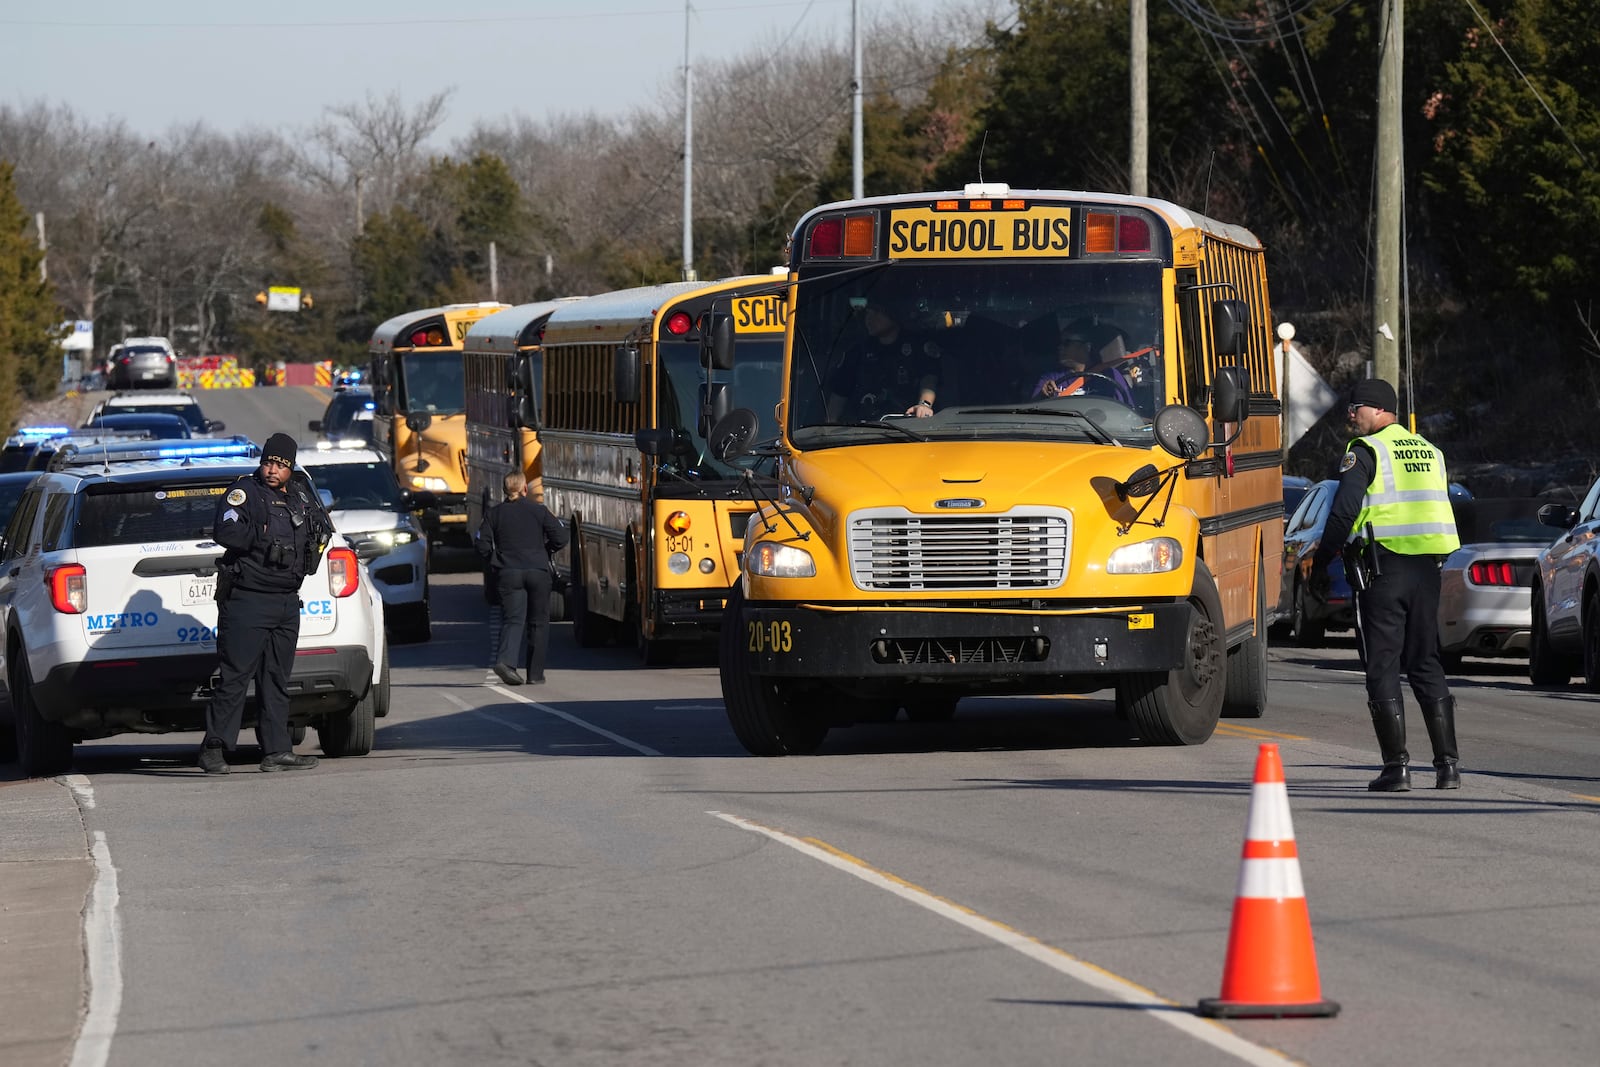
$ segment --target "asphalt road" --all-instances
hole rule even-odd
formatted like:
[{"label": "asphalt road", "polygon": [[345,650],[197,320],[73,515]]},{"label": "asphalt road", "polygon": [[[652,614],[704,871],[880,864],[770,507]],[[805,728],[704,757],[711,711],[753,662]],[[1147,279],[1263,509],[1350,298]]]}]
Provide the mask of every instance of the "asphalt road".
[{"label": "asphalt road", "polygon": [[[1596,697],[1531,689],[1518,662],[1470,661],[1457,680],[1464,789],[1432,792],[1425,736],[1411,704],[1418,790],[1394,796],[1365,792],[1377,760],[1352,647],[1273,650],[1269,714],[1257,721],[1226,721],[1203,747],[1145,749],[1113,715],[1109,697],[967,701],[949,724],[878,724],[833,732],[818,757],[772,760],[745,757],[727,726],[709,656],[654,670],[636,666],[631,649],[576,649],[566,624],[556,624],[546,687],[506,689],[487,672],[488,625],[475,573],[436,576],[434,640],[395,648],[394,705],[370,757],[327,761],[309,774],[202,776],[191,766],[195,737],[117,738],[81,746],[73,780],[0,785],[0,814],[11,842],[0,877],[70,903],[94,843],[117,888],[112,938],[92,897],[79,948],[102,967],[84,1035],[45,1035],[9,1010],[0,1014],[0,1062],[60,1063],[74,1046],[85,1063],[592,1064],[1234,1064],[1591,1064],[1600,1045],[1600,922]],[[1256,753],[1263,740],[1281,748],[1324,995],[1343,1004],[1338,1018],[1203,1023],[1191,1008],[1219,991]],[[261,390],[206,401],[207,413],[252,436],[319,414],[315,390]],[[38,1020],[79,1010],[83,994],[56,953],[34,947],[29,968],[0,962],[0,998],[34,989]],[[106,1011],[109,955],[121,993]]]}]

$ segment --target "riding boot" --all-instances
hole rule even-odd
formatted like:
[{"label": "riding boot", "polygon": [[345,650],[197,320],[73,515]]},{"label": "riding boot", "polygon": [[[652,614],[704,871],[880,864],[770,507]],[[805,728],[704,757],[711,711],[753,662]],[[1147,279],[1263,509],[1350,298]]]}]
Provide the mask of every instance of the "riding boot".
[{"label": "riding boot", "polygon": [[1455,728],[1455,701],[1452,695],[1441,699],[1420,702],[1422,713],[1432,745],[1434,755],[1433,764],[1437,772],[1435,785],[1437,789],[1460,789],[1460,775],[1457,767],[1458,752]]},{"label": "riding boot", "polygon": [[1409,791],[1411,787],[1408,765],[1409,757],[1406,747],[1406,734],[1403,699],[1399,698],[1368,702],[1384,765],[1382,773],[1368,784],[1369,791]]}]

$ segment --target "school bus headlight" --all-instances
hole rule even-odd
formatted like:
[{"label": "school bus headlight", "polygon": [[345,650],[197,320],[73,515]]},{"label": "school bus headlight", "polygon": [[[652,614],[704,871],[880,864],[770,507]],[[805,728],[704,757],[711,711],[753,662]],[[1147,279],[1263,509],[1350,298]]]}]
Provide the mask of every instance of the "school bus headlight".
[{"label": "school bus headlight", "polygon": [[442,478],[418,475],[412,475],[409,480],[412,488],[436,492],[449,492],[448,483]]},{"label": "school bus headlight", "polygon": [[1146,541],[1122,546],[1113,552],[1107,561],[1106,572],[1110,574],[1146,574],[1170,572],[1180,567],[1183,561],[1183,552],[1181,544],[1173,538],[1159,537]]},{"label": "school bus headlight", "polygon": [[675,552],[668,557],[667,565],[670,572],[674,574],[679,575],[687,573],[690,567],[690,558],[687,553]]},{"label": "school bus headlight", "polygon": [[746,564],[751,574],[766,577],[813,577],[816,573],[815,562],[809,553],[797,547],[761,541],[746,553]]},{"label": "school bus headlight", "polygon": [[691,519],[688,513],[683,511],[675,511],[667,516],[663,523],[663,529],[670,536],[681,536],[687,534],[691,526]]}]

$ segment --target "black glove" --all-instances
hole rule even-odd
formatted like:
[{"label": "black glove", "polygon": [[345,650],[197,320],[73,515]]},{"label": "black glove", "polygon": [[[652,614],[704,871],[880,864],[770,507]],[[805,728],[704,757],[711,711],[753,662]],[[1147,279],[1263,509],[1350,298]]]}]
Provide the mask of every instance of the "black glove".
[{"label": "black glove", "polygon": [[1309,577],[1308,584],[1309,590],[1313,596],[1320,600],[1326,601],[1331,594],[1332,580],[1325,564],[1314,564]]}]

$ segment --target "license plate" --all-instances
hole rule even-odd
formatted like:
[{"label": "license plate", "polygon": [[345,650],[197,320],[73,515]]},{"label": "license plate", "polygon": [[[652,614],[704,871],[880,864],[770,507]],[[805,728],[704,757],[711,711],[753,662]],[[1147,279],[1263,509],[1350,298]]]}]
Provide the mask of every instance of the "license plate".
[{"label": "license plate", "polygon": [[186,606],[192,606],[211,602],[215,600],[216,579],[214,575],[209,577],[188,578],[183,581],[182,604]]},{"label": "license plate", "polygon": [[157,372],[151,371],[141,372],[141,379],[149,379],[157,377]]}]

